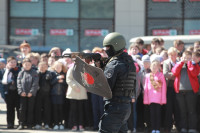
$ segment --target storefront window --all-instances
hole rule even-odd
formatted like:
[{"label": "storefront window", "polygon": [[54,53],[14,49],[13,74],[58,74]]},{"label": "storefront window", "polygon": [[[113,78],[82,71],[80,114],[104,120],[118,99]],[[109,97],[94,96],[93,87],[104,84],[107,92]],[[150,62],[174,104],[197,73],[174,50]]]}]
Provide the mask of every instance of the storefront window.
[{"label": "storefront window", "polygon": [[13,17],[30,17],[28,18],[33,17],[43,17],[43,0],[32,0],[28,1],[20,0],[10,0],[10,16]]},{"label": "storefront window", "polygon": [[78,18],[78,13],[79,7],[78,9],[79,1],[80,0],[46,0],[46,17],[49,18]]},{"label": "storefront window", "polygon": [[80,14],[81,18],[114,18],[114,0],[81,0],[81,10]]},{"label": "storefront window", "polygon": [[69,48],[73,51],[78,51],[78,24],[77,20],[62,20],[48,19],[46,22],[46,46],[59,47],[63,49]]},{"label": "storefront window", "polygon": [[109,20],[82,20],[81,23],[81,43],[80,45],[81,51],[85,49],[89,49],[91,50],[95,47],[102,47],[103,40],[105,36],[109,33],[113,31],[113,21]]},{"label": "storefront window", "polygon": [[184,23],[184,34],[187,35],[200,35],[200,20],[185,20]]},{"label": "storefront window", "polygon": [[147,6],[148,18],[182,18],[182,11],[181,7],[182,5],[182,1],[180,0],[168,0],[168,2],[164,2],[161,0],[147,0]]},{"label": "storefront window", "polygon": [[22,43],[22,41],[26,40],[27,41],[33,46],[43,46],[43,35],[42,20],[40,19],[11,19],[10,22],[11,26],[10,33],[10,43],[14,45],[18,45]]},{"label": "storefront window", "polygon": [[152,20],[148,20],[148,31],[147,31],[148,33],[146,34],[151,35],[178,35],[182,34],[182,28],[181,24],[182,24],[181,20],[172,20],[174,19],[168,20],[158,19],[154,19]]},{"label": "storefront window", "polygon": [[10,29],[9,33],[9,44],[19,45],[22,41],[27,40],[35,51],[40,50],[46,50],[52,47],[59,47],[63,49],[69,48],[73,51],[77,51],[87,49],[92,49],[96,46],[102,47],[102,43],[103,39],[108,33],[113,31],[114,27],[114,5],[115,0],[9,0],[8,6],[10,5],[9,9],[10,11],[9,25]]},{"label": "storefront window", "polygon": [[188,18],[200,18],[200,7],[199,9],[200,5],[200,1],[196,0],[185,0],[185,5],[184,3],[185,7],[184,8],[185,12],[185,16],[183,17]]}]

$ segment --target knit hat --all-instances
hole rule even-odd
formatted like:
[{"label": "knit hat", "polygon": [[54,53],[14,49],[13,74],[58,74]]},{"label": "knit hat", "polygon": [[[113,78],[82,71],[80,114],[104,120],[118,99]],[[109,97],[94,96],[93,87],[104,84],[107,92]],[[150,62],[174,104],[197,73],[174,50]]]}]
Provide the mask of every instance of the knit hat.
[{"label": "knit hat", "polygon": [[6,60],[4,58],[0,58],[0,62],[6,64]]},{"label": "knit hat", "polygon": [[149,55],[144,55],[142,58],[142,62],[150,62],[150,58]]},{"label": "knit hat", "polygon": [[162,56],[156,54],[152,54],[154,55],[151,55],[150,59],[151,63],[154,61],[159,61],[161,63],[163,60]]}]

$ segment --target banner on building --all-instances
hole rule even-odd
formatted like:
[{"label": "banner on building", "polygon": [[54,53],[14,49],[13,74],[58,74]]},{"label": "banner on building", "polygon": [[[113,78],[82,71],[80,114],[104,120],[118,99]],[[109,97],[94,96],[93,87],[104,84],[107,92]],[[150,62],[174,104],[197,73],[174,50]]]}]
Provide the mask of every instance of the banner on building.
[{"label": "banner on building", "polygon": [[50,0],[50,2],[73,2],[75,0]]},{"label": "banner on building", "polygon": [[87,36],[106,36],[109,32],[109,30],[105,29],[86,29],[84,33],[86,37]]},{"label": "banner on building", "polygon": [[38,2],[40,0],[14,0],[17,2]]},{"label": "banner on building", "polygon": [[190,30],[189,33],[189,35],[200,35],[200,30]]},{"label": "banner on building", "polygon": [[177,2],[177,0],[153,0],[153,2]]},{"label": "banner on building", "polygon": [[166,36],[173,35],[177,35],[177,30],[175,29],[154,29],[156,30],[152,30],[152,35],[157,36]]},{"label": "banner on building", "polygon": [[50,35],[55,36],[73,36],[74,34],[74,30],[72,29],[50,29]]},{"label": "banner on building", "polygon": [[191,2],[200,2],[200,0],[188,0]]},{"label": "banner on building", "polygon": [[18,35],[39,35],[39,29],[15,29],[15,34]]}]

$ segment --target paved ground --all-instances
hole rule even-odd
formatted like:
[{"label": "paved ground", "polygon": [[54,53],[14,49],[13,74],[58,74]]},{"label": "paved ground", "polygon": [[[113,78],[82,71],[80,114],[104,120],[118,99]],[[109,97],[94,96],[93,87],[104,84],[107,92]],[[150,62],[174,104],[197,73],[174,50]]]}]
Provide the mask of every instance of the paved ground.
[{"label": "paved ground", "polygon": [[[46,132],[51,133],[49,132],[53,133],[64,132],[70,133],[74,133],[75,132],[71,132],[70,130],[62,130],[64,131],[56,130],[58,131],[50,130],[18,130],[14,129],[10,130],[7,130],[6,121],[6,106],[3,100],[0,98],[0,133],[48,133]],[[96,132],[84,131],[81,133],[98,133]],[[17,124],[17,121],[15,121],[15,124]]]}]

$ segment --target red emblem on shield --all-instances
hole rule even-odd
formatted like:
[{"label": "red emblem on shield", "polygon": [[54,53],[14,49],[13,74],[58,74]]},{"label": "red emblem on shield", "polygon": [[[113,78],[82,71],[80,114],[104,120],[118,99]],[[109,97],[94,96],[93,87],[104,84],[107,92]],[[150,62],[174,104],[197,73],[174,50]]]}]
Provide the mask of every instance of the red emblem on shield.
[{"label": "red emblem on shield", "polygon": [[91,85],[94,84],[94,79],[90,74],[85,72],[83,76],[87,84]]}]

